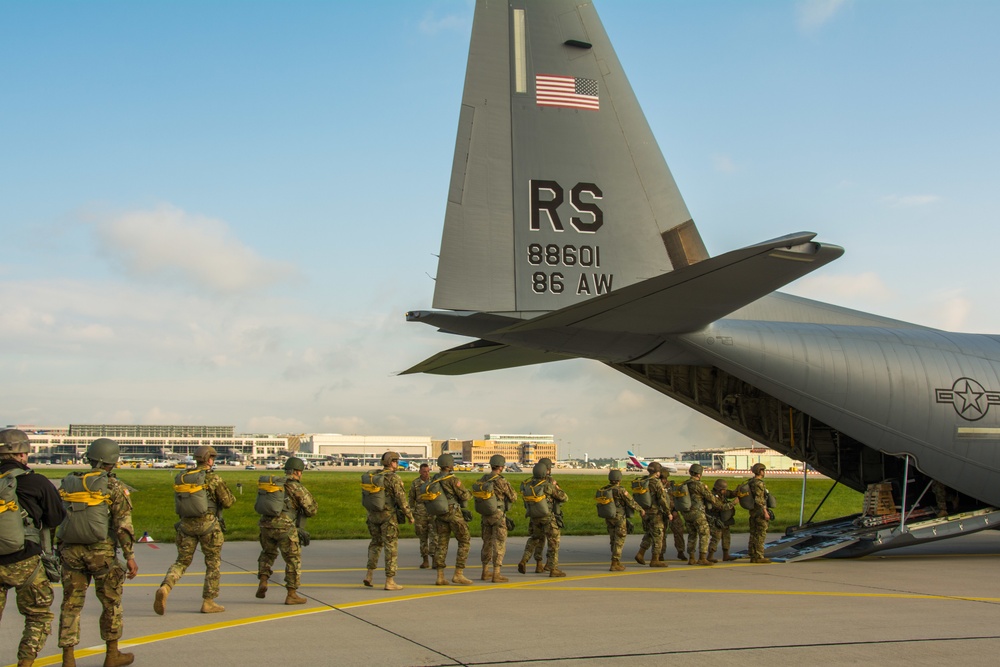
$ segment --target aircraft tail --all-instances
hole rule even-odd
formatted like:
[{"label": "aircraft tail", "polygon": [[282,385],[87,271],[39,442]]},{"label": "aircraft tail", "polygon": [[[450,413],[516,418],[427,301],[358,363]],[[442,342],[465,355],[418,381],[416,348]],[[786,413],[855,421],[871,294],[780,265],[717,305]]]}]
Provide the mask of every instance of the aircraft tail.
[{"label": "aircraft tail", "polygon": [[433,305],[438,309],[501,313],[523,318],[554,311],[705,259],[709,256],[592,3],[575,0],[489,2],[478,0],[476,8],[448,198]]},{"label": "aircraft tail", "polygon": [[634,455],[632,451],[627,451],[628,458],[632,464],[642,469],[646,468],[648,464],[640,460]]}]

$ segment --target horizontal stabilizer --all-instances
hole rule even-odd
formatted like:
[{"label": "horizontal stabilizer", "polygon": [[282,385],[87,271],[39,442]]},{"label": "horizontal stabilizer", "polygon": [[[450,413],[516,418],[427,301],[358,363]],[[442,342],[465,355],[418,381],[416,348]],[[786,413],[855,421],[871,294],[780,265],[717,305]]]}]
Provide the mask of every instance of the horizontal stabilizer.
[{"label": "horizontal stabilizer", "polygon": [[573,327],[591,330],[651,334],[678,334],[696,331],[832,261],[843,254],[843,248],[810,241],[816,234],[801,232],[733,251],[620,289],[604,295],[507,327],[502,333],[520,333],[543,329]]},{"label": "horizontal stabilizer", "polygon": [[400,373],[400,375],[423,373],[442,375],[460,375],[549,362],[574,358],[573,356],[514,347],[483,340],[479,340],[441,352]]}]

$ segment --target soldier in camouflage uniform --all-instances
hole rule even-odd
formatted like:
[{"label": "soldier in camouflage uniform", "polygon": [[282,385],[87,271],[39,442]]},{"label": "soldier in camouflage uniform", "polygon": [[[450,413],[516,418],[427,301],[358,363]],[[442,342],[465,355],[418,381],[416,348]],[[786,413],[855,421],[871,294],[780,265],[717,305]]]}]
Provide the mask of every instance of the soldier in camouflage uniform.
[{"label": "soldier in camouflage uniform", "polygon": [[647,549],[652,548],[651,567],[667,567],[667,563],[662,558],[663,550],[665,546],[664,517],[670,520],[672,514],[667,496],[661,480],[662,472],[662,464],[654,461],[647,466],[648,480],[648,490],[652,505],[642,518],[644,533],[639,549],[635,557],[636,562],[643,565],[647,563],[644,558]]},{"label": "soldier in camouflage uniform", "polygon": [[[685,542],[685,536],[687,532],[683,517],[679,511],[675,511],[669,491],[675,482],[671,482],[667,489],[667,494],[670,499],[670,503],[672,515],[669,521],[669,529],[673,536],[674,543],[677,554],[677,559],[681,561],[687,561],[688,557],[686,553]],[[664,544],[664,555],[666,552],[666,547]]]},{"label": "soldier in camouflage uniform", "polygon": [[[682,513],[688,529],[688,565],[710,566],[714,564],[707,559],[710,533],[706,515],[706,507],[717,508],[717,502],[711,491],[701,480],[704,467],[699,464],[692,464],[689,469],[690,479],[684,482],[691,499],[691,509]],[[699,557],[695,560],[696,546]]]},{"label": "soldier in camouflage uniform", "polygon": [[[536,539],[530,536],[530,531],[528,541],[526,545],[526,550],[530,546],[536,565],[536,573],[540,573],[547,570],[543,563],[544,549],[546,543],[544,539]],[[551,472],[553,465],[552,459],[546,457],[539,459],[538,463],[544,465],[546,469],[546,482],[553,483]],[[560,503],[554,502],[553,512],[557,518],[557,522],[561,530],[562,527],[562,511]],[[522,574],[526,572],[526,564],[523,568],[519,566],[519,570]],[[548,554],[550,560],[552,554]]]},{"label": "soldier in camouflage uniform", "polygon": [[646,513],[635,501],[627,490],[621,487],[622,472],[615,468],[608,473],[609,484],[604,488],[612,491],[616,508],[616,518],[605,518],[606,524],[610,539],[611,557],[610,571],[625,571],[625,567],[621,562],[621,555],[627,534],[627,508],[639,513],[643,518]]},{"label": "soldier in camouflage uniform", "polygon": [[259,523],[261,551],[258,560],[258,574],[259,584],[255,596],[261,599],[265,598],[269,579],[273,572],[272,568],[279,551],[285,564],[286,605],[304,604],[307,599],[296,594],[300,584],[299,573],[301,562],[300,528],[299,517],[308,518],[316,515],[318,507],[312,495],[301,482],[305,464],[299,457],[289,457],[284,464],[285,481],[284,486],[285,510],[276,516],[261,516]]},{"label": "soldier in camouflage uniform", "polygon": [[370,588],[381,551],[385,549],[384,566],[386,580],[383,590],[401,590],[403,587],[394,581],[397,570],[398,550],[398,540],[400,515],[404,516],[413,524],[414,517],[407,503],[403,482],[396,473],[400,455],[396,452],[386,451],[381,458],[385,507],[379,511],[368,510],[367,523],[371,539],[368,549],[367,571],[363,584]]},{"label": "soldier in camouflage uniform", "polygon": [[15,429],[0,430],[0,477],[16,476],[16,507],[5,509],[9,511],[28,514],[26,518],[17,517],[17,522],[24,525],[25,540],[22,548],[0,556],[0,619],[3,613],[9,589],[14,588],[17,609],[24,618],[24,630],[17,651],[18,667],[31,667],[51,631],[53,592],[42,562],[41,532],[58,526],[67,515],[56,490],[47,478],[31,472],[27,465],[30,442],[25,432]]},{"label": "soldier in camouflage uniform", "polygon": [[473,582],[463,575],[471,545],[471,536],[467,524],[467,514],[470,519],[471,515],[464,505],[471,497],[471,493],[461,485],[461,481],[452,475],[454,460],[451,454],[441,454],[438,458],[439,472],[432,479],[441,479],[440,486],[448,500],[449,508],[446,514],[435,516],[434,520],[437,540],[434,562],[434,567],[437,571],[436,585],[448,585],[444,572],[450,536],[454,534],[457,544],[457,549],[454,575],[451,581],[456,584],[469,585]]},{"label": "soldier in camouflage uniform", "polygon": [[717,479],[713,486],[712,492],[717,501],[717,506],[706,510],[706,514],[709,524],[711,537],[708,549],[708,560],[713,563],[719,562],[714,556],[717,548],[721,541],[723,561],[732,561],[738,558],[730,555],[731,535],[730,527],[735,523],[734,517],[737,494],[733,491],[728,490],[727,480]]},{"label": "soldier in camouflage uniform", "polygon": [[561,535],[561,531],[558,519],[554,509],[555,503],[568,502],[568,496],[549,475],[550,469],[541,461],[533,467],[533,482],[542,481],[542,485],[536,487],[536,492],[540,492],[546,497],[552,512],[547,516],[530,518],[529,523],[530,538],[526,543],[525,549],[518,567],[519,572],[525,573],[525,566],[530,556],[534,553],[535,545],[540,542],[547,544],[547,558],[544,567],[536,571],[549,571],[551,577],[562,577],[566,576],[564,572],[558,569],[558,555]]},{"label": "soldier in camouflage uniform", "polygon": [[[119,459],[119,448],[116,442],[107,438],[99,438],[91,443],[85,454],[93,470],[100,468],[107,472],[109,535],[106,539],[90,544],[60,544],[63,596],[59,625],[59,645],[63,650],[62,665],[75,667],[75,647],[80,641],[80,617],[89,583],[93,580],[96,594],[103,607],[99,622],[101,637],[106,643],[105,667],[119,667],[131,664],[135,658],[133,654],[119,652],[118,642],[122,634],[122,594],[124,578],[133,579],[139,571],[133,553],[134,533],[131,514],[132,508],[128,489],[111,473]],[[116,556],[116,548],[121,549],[126,565],[124,570]],[[85,473],[70,473],[81,477]]]},{"label": "soldier in camouflage uniform", "polygon": [[766,468],[764,464],[758,463],[750,468],[754,476],[749,482],[749,488],[754,506],[750,511],[749,520],[749,534],[748,553],[752,563],[769,563],[772,561],[764,556],[764,545],[766,541],[766,535],[770,517],[770,512],[767,506],[767,490],[763,480]]},{"label": "soldier in camouflage uniform", "polygon": [[196,548],[200,544],[204,558],[206,571],[203,587],[201,613],[220,613],[226,609],[214,601],[220,594],[220,576],[221,550],[225,540],[220,516],[222,511],[229,508],[235,503],[235,499],[223,480],[213,469],[217,452],[212,446],[200,446],[193,452],[197,465],[193,472],[205,470],[204,492],[208,495],[209,512],[199,517],[183,518],[175,525],[176,531],[175,542],[178,554],[176,561],[168,570],[154,597],[154,611],[161,616],[165,613],[167,599],[173,587],[181,578],[192,562]]},{"label": "soldier in camouflage uniform", "polygon": [[494,583],[503,583],[510,580],[500,573],[506,550],[506,542],[508,534],[507,515],[510,504],[516,500],[516,495],[510,484],[502,475],[506,462],[505,457],[498,454],[490,458],[491,472],[484,475],[482,479],[492,481],[494,495],[498,496],[498,510],[493,515],[482,515],[482,536],[483,544],[481,552],[482,573],[481,580],[490,580]]},{"label": "soldier in camouflage uniform", "polygon": [[422,558],[420,569],[426,569],[430,568],[429,558],[436,552],[436,532],[432,517],[427,512],[422,502],[418,501],[418,487],[429,479],[429,465],[425,463],[420,465],[419,476],[412,481],[408,493],[408,503],[414,515],[414,528],[419,541],[420,554]]}]

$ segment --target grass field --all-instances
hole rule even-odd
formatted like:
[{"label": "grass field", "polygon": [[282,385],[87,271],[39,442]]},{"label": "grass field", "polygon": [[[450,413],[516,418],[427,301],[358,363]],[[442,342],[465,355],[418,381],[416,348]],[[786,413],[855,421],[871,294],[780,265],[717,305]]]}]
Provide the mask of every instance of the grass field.
[{"label": "grass field", "polygon": [[[366,514],[360,503],[360,472],[307,471],[302,480],[319,503],[319,515],[309,520],[308,529],[314,539],[342,539],[367,538]],[[138,537],[146,530],[156,541],[173,541],[175,521],[172,485],[175,470],[142,470],[122,469],[117,472],[120,479],[136,489],[132,496],[134,508],[133,521]],[[607,482],[604,476],[580,474],[558,474],[554,476],[570,499],[564,506],[565,527],[563,533],[569,535],[591,535],[606,533],[604,519],[597,518],[594,491]],[[257,540],[257,516],[253,509],[259,472],[222,470],[220,474],[237,497],[236,505],[225,512],[228,540]],[[776,518],[770,529],[777,533],[798,522],[802,479],[769,479],[766,485],[777,501]],[[838,485],[816,517],[815,522],[861,511],[862,494]],[[806,520],[833,484],[830,479],[808,481],[805,508]],[[519,503],[509,512],[516,524],[513,536],[526,536],[527,521]],[[746,532],[748,528],[748,513],[738,507],[734,532]],[[66,469],[41,469],[36,470],[49,477],[60,478],[66,474]],[[531,475],[525,474],[505,474],[517,491],[521,481]],[[458,473],[465,487],[469,487],[480,473]],[[480,535],[480,521],[478,514],[469,527],[475,537]],[[400,527],[401,537],[414,537],[413,526],[409,524]],[[400,473],[407,489],[417,473]],[[729,486],[733,490],[742,480],[729,478]],[[710,488],[715,479],[707,475],[704,479]],[[634,517],[637,532],[641,532],[640,518]],[[622,484],[627,484],[630,478],[626,476]],[[674,477],[680,481],[687,477]]]}]

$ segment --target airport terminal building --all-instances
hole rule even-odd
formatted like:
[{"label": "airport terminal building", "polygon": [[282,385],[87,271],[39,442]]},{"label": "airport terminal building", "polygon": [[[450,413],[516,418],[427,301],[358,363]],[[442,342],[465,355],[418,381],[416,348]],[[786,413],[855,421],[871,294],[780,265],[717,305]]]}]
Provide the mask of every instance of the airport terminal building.
[{"label": "airport terminal building", "polygon": [[457,459],[460,454],[462,462],[477,465],[487,465],[492,456],[498,454],[503,455],[507,461],[529,466],[533,465],[541,458],[549,458],[553,461],[557,460],[557,446],[554,435],[524,434],[486,434],[483,440],[448,440],[442,441],[441,451],[452,453]]},{"label": "airport terminal building", "polygon": [[302,435],[300,451],[308,458],[323,460],[331,460],[341,465],[364,466],[379,466],[382,454],[387,451],[397,451],[404,460],[422,460],[430,459],[432,454],[432,442],[430,436],[377,436],[325,434]]}]

